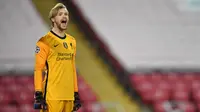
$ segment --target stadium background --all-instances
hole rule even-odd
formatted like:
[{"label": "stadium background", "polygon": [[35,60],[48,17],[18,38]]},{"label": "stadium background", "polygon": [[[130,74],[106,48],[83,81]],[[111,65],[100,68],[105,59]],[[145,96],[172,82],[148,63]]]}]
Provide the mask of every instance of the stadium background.
[{"label": "stadium background", "polygon": [[52,0],[35,0],[31,1],[19,0],[15,1],[11,0],[2,0],[0,3],[0,32],[1,36],[0,41],[0,69],[1,73],[0,82],[0,112],[34,112],[33,107],[33,69],[35,44],[37,40],[48,31],[50,22],[48,19],[49,10],[58,2],[62,2],[67,5],[70,15],[70,22],[67,32],[75,37],[77,41],[77,64],[79,91],[84,104],[79,112],[149,112],[153,111],[158,112],[164,112],[164,107],[163,103],[169,101],[175,101],[182,102],[179,107],[187,112],[193,112],[200,111],[200,107],[199,103],[200,99],[200,82],[199,69],[200,61],[199,57],[200,53],[198,51],[200,47],[199,42],[199,33],[198,31],[200,23],[199,12],[199,0],[139,0],[127,0],[123,1],[113,0],[97,0],[93,1],[89,0],[62,0],[58,1]]}]

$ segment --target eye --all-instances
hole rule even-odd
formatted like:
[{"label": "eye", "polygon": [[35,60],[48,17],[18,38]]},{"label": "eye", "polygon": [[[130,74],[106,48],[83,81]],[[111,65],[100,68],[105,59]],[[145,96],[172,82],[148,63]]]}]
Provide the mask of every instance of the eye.
[{"label": "eye", "polygon": [[61,16],[63,13],[61,12],[57,15]]}]

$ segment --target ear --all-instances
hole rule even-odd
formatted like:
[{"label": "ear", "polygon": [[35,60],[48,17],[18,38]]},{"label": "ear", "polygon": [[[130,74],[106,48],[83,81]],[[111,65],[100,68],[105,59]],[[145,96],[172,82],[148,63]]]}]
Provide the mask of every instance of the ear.
[{"label": "ear", "polygon": [[53,18],[50,19],[52,20],[50,21],[55,22],[55,19]]}]

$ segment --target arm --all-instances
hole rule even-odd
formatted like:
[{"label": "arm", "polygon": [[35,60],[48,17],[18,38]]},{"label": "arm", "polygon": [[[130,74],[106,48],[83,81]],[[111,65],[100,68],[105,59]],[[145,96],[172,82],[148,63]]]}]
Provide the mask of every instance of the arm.
[{"label": "arm", "polygon": [[78,92],[78,86],[77,79],[77,75],[75,63],[76,51],[76,40],[74,43],[75,48],[73,49],[75,49],[73,59],[73,64],[74,78],[74,92]]},{"label": "arm", "polygon": [[39,41],[38,43],[37,41],[35,55],[35,60],[34,75],[34,81],[35,91],[42,91],[42,86],[43,88],[42,84],[43,80],[42,74],[45,67],[45,63],[46,63],[49,51],[49,47],[45,44],[44,43]]},{"label": "arm", "polygon": [[74,99],[75,97],[73,110],[74,111],[80,110],[78,109],[81,108],[82,105],[81,104],[78,91],[77,75],[75,63],[76,51],[76,40],[74,43],[75,48],[74,46],[74,48],[75,52],[74,50],[73,62],[74,76]]}]

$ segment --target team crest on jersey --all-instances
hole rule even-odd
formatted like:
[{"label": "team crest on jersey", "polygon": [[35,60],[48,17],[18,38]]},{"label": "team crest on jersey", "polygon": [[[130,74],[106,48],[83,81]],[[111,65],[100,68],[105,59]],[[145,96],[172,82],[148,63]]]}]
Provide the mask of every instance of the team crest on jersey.
[{"label": "team crest on jersey", "polygon": [[40,49],[37,45],[36,48],[35,53],[39,53],[40,51]]},{"label": "team crest on jersey", "polygon": [[68,49],[68,46],[66,42],[63,42],[63,46],[67,49]]}]

